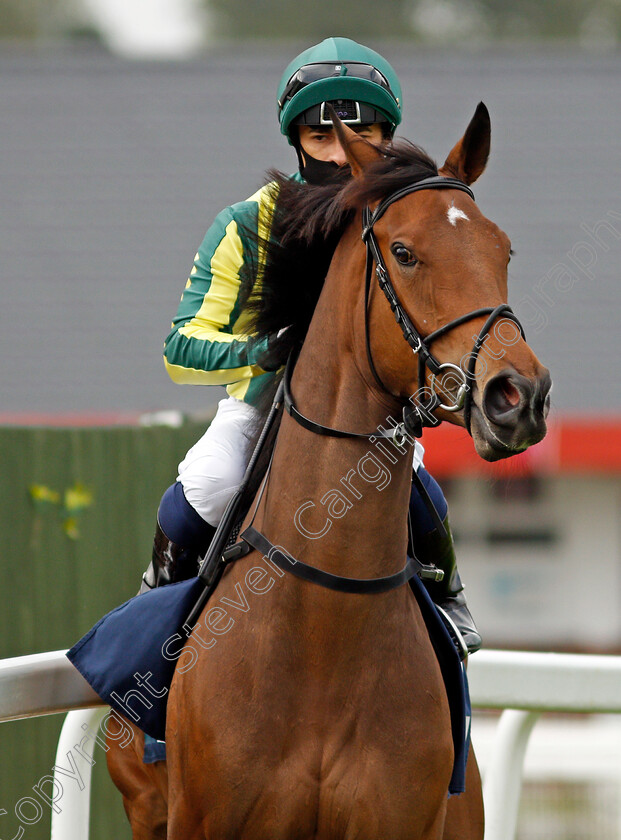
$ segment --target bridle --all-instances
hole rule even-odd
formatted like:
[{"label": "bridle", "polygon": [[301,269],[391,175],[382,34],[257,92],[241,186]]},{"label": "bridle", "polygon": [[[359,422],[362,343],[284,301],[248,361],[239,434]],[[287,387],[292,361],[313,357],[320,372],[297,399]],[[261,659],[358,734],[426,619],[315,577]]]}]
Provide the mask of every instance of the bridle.
[{"label": "bridle", "polygon": [[[524,339],[524,329],[508,304],[477,309],[456,318],[424,337],[419,333],[397,295],[374,232],[374,226],[390,206],[411,193],[431,189],[455,189],[465,192],[474,200],[474,194],[466,184],[458,179],[436,175],[413,183],[391,194],[372,211],[368,206],[364,208],[362,216],[362,239],[366,246],[365,295],[365,340],[368,363],[374,378],[383,392],[396,396],[381,380],[372,357],[370,337],[369,306],[374,263],[379,287],[386,297],[405,339],[418,359],[418,389],[403,410],[403,422],[389,432],[357,433],[331,428],[315,422],[304,416],[294,405],[290,387],[292,365],[288,364],[284,377],[285,391],[284,408],[301,425],[315,433],[334,437],[365,438],[390,437],[397,442],[406,440],[408,434],[420,437],[424,427],[438,426],[441,421],[432,414],[437,409],[453,412],[463,409],[466,428],[471,434],[472,388],[469,383],[474,381],[477,358],[493,324],[500,315],[514,322]],[[477,336],[469,357],[466,370],[452,363],[440,363],[429,349],[432,342],[464,323],[484,315],[488,316]],[[459,382],[454,403],[444,404],[434,389],[435,380],[446,373]],[[425,386],[427,368],[431,373],[430,388]]]},{"label": "bridle", "polygon": [[[519,321],[508,304],[481,308],[456,318],[424,337],[420,335],[400,301],[393,285],[373,229],[375,225],[393,203],[414,192],[431,189],[455,189],[465,192],[474,200],[474,193],[465,183],[457,179],[443,176],[432,176],[410,185],[394,193],[382,201],[373,212],[368,206],[363,211],[363,225],[362,238],[367,248],[365,291],[365,328],[367,357],[370,368],[377,383],[386,392],[391,393],[379,377],[371,354],[369,320],[369,303],[373,263],[380,288],[384,293],[407,342],[418,357],[418,389],[410,405],[404,409],[404,421],[407,429],[419,437],[422,433],[422,428],[426,426],[437,426],[441,422],[431,413],[437,408],[454,413],[463,407],[466,429],[471,433],[472,388],[470,384],[474,379],[476,363],[481,348],[495,320],[501,315],[515,322],[524,338],[524,331]],[[450,363],[440,363],[430,351],[430,344],[456,327],[473,319],[484,315],[488,316],[474,343],[465,373],[460,366]],[[443,371],[461,379],[454,402],[449,405],[443,404],[433,387],[436,378],[442,375]],[[431,372],[430,389],[425,388],[426,368]]]},{"label": "bridle", "polygon": [[[367,357],[373,376],[382,390],[396,397],[381,381],[372,358],[369,329],[369,305],[374,263],[379,286],[385,295],[407,342],[418,359],[418,393],[403,410],[403,421],[390,430],[380,428],[372,433],[366,434],[331,428],[307,418],[295,406],[291,392],[291,379],[296,353],[290,356],[270,414],[276,417],[280,409],[281,392],[284,407],[297,423],[317,434],[342,438],[364,438],[373,442],[380,437],[389,438],[401,448],[411,434],[419,437],[424,426],[436,426],[441,422],[430,413],[439,408],[449,411],[456,411],[463,407],[466,426],[469,432],[473,390],[468,385],[468,378],[473,379],[478,355],[494,321],[500,314],[515,322],[524,337],[523,329],[508,304],[478,309],[457,318],[424,337],[419,333],[399,300],[372,228],[391,205],[410,193],[427,189],[458,189],[475,198],[468,186],[457,179],[434,175],[397,191],[385,199],[372,212],[368,207],[364,209],[362,238],[366,245],[365,322]],[[248,554],[254,547],[279,568],[305,580],[335,591],[362,594],[388,592],[401,586],[416,575],[433,580],[441,580],[438,569],[420,563],[415,557],[408,559],[405,566],[395,574],[373,579],[350,578],[331,574],[296,559],[279,546],[275,546],[253,524],[270,472],[271,460],[254,504],[250,523],[240,535],[240,540],[222,553],[213,552],[204,561],[200,574],[207,580],[222,573],[223,566]],[[452,329],[482,315],[488,316],[476,339],[469,358],[466,372],[453,363],[440,363],[429,350],[432,342]],[[433,389],[433,382],[445,370],[461,379],[454,405],[444,405]],[[427,368],[431,373],[431,388],[427,400],[416,399],[424,390]],[[208,595],[204,595],[192,612],[189,622],[197,618]],[[261,441],[267,436],[264,428]]]}]

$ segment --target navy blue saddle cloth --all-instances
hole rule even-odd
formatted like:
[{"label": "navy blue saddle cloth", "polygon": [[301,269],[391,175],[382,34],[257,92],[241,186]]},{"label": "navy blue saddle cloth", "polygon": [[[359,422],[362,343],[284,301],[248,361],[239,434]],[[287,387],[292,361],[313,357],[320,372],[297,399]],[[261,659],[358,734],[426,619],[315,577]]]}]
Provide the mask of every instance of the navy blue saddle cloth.
[{"label": "navy blue saddle cloth", "polygon": [[[152,739],[163,740],[165,736],[167,699],[175,667],[185,659],[184,666],[189,671],[191,651],[181,652],[191,629],[184,623],[203,589],[201,578],[193,579],[155,589],[133,598],[106,615],[67,653],[68,658],[100,697],[113,708],[132,721]],[[462,793],[465,787],[465,767],[469,745],[470,723],[470,704],[465,670],[442,620],[422,583],[414,576],[411,585],[426,623],[442,672],[449,700],[455,759],[449,793]],[[147,760],[161,760],[163,752],[161,748],[147,750]]]}]

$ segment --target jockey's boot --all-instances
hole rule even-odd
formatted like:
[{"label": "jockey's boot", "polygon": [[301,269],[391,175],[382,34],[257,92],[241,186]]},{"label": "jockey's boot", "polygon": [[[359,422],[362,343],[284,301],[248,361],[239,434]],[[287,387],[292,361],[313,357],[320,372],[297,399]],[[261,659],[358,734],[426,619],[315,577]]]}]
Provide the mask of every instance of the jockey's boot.
[{"label": "jockey's boot", "polygon": [[458,649],[463,651],[464,656],[468,653],[473,653],[480,649],[482,640],[467,605],[464,590],[457,567],[453,539],[447,515],[443,522],[446,533],[444,538],[438,530],[434,530],[422,536],[416,534],[415,543],[416,556],[422,563],[433,564],[444,572],[444,580],[437,582],[423,581],[434,603],[442,609],[457,629],[459,636],[455,635],[454,640]]},{"label": "jockey's boot", "polygon": [[203,552],[194,547],[186,548],[170,541],[162,529],[158,519],[154,540],[151,563],[143,576],[138,595],[157,587],[191,578],[197,574],[199,565],[199,560]]},{"label": "jockey's boot", "polygon": [[139,594],[160,586],[188,579],[197,574],[200,557],[204,555],[216,531],[216,527],[205,521],[187,501],[181,483],[176,482],[163,493],[158,510],[151,564],[143,576]]}]

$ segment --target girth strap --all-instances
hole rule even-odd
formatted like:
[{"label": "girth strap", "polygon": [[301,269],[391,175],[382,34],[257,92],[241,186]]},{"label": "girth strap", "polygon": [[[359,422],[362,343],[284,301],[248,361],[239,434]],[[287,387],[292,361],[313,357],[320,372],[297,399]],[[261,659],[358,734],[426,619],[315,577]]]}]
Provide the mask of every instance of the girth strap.
[{"label": "girth strap", "polygon": [[249,526],[239,537],[266,557],[277,567],[297,577],[307,581],[335,591],[354,594],[376,594],[386,592],[397,588],[408,582],[417,573],[417,567],[413,560],[409,559],[405,567],[400,571],[392,575],[378,578],[362,579],[344,577],[332,574],[308,565],[292,557],[281,548],[272,544],[265,536],[256,530],[253,526]]}]

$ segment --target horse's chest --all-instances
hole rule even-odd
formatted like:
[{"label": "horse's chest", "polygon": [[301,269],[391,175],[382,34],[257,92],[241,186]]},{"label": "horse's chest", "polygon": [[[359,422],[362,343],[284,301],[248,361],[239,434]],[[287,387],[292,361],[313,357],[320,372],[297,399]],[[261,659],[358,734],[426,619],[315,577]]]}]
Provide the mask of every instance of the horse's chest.
[{"label": "horse's chest", "polygon": [[[431,738],[422,726],[416,734],[404,720],[399,738],[388,721],[383,727],[364,720],[364,715],[349,719],[341,710],[342,720],[339,726],[339,710],[334,710],[335,718],[333,730],[324,734],[293,726],[289,731],[296,743],[283,744],[283,757],[258,783],[261,788],[253,812],[258,819],[251,819],[243,836],[255,840],[260,837],[318,840],[377,840],[383,838],[410,840],[419,836],[420,825],[431,824],[444,806],[452,762],[452,745],[449,733]],[[278,814],[266,835],[262,834],[266,814]]]},{"label": "horse's chest", "polygon": [[[409,649],[407,639],[401,647],[390,645],[390,655],[380,655],[370,648],[369,655],[350,655],[333,642],[329,659],[297,656],[294,643],[279,657],[276,641],[257,647],[251,633],[232,673],[213,666],[204,680],[216,702],[209,705],[209,718],[202,716],[203,707],[194,708],[195,696],[177,692],[181,719],[200,721],[201,780],[208,780],[209,803],[205,803],[207,815],[220,813],[224,822],[212,836],[249,840],[355,840],[431,838],[437,834],[419,832],[420,825],[431,825],[444,808],[452,766],[452,744],[448,704],[440,673],[430,648]],[[205,796],[201,781],[195,797]]]}]

